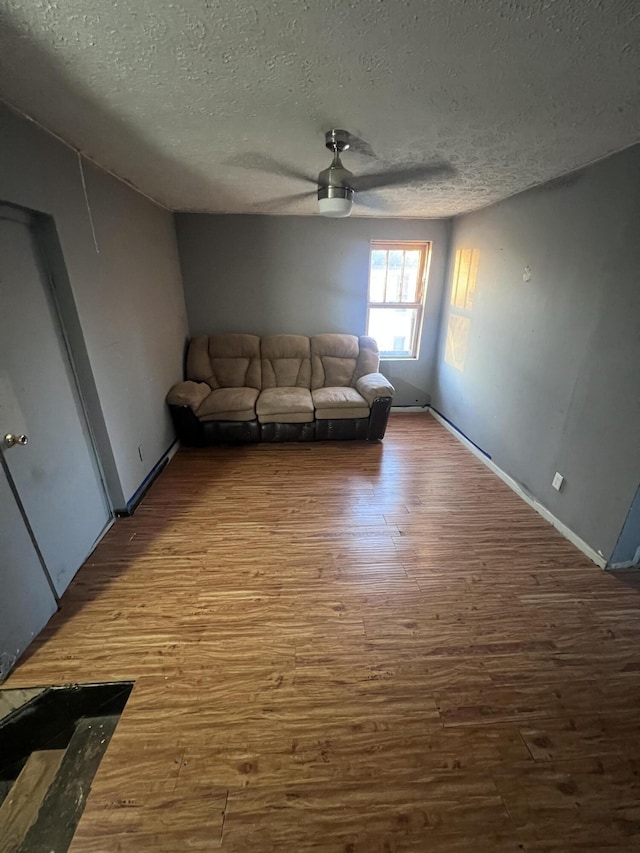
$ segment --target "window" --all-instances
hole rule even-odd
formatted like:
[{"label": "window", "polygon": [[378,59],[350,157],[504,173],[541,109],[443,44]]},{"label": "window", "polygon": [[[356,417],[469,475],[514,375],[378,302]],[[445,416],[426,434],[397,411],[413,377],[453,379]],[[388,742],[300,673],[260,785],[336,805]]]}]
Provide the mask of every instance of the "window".
[{"label": "window", "polygon": [[372,241],[370,255],[367,334],[377,340],[381,358],[416,358],[419,350],[430,248],[430,242],[404,242]]}]

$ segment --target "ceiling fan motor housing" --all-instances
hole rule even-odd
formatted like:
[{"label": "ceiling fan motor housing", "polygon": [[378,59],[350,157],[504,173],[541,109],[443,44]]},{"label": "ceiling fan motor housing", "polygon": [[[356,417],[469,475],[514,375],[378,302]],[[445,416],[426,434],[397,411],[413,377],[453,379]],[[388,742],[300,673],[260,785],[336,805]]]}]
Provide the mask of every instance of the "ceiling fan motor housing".
[{"label": "ceiling fan motor housing", "polygon": [[325,144],[327,148],[335,153],[339,153],[349,149],[351,137],[348,131],[341,129],[333,129],[325,132]]},{"label": "ceiling fan motor housing", "polygon": [[332,217],[347,217],[350,213],[355,195],[355,191],[351,185],[353,173],[343,167],[339,157],[340,151],[348,149],[348,141],[342,142],[328,138],[333,134],[346,133],[342,131],[331,131],[326,134],[327,144],[334,152],[334,160],[328,168],[320,172],[318,179],[318,193],[319,211],[321,215]]}]

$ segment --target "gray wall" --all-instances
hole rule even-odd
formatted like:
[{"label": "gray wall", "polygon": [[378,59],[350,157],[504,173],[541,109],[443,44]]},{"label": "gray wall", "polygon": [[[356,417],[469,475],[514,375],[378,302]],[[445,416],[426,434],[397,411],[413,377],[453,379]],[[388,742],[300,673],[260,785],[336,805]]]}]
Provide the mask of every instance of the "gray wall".
[{"label": "gray wall", "polygon": [[619,566],[640,565],[640,488],[638,488],[628,514],[623,528],[616,544],[611,560],[612,566]]},{"label": "gray wall", "polygon": [[[163,397],[171,385],[182,377],[183,350],[186,334],[186,316],[172,215],[151,202],[126,185],[85,161],[84,166],[88,196],[96,232],[97,250],[91,230],[76,153],[28,121],[0,105],[0,200],[45,213],[53,217],[47,240],[60,245],[61,257],[52,249],[49,255],[60,287],[65,321],[72,342],[91,425],[97,440],[111,498],[117,509],[125,505],[175,438]],[[138,445],[143,445],[143,462],[138,455]]]},{"label": "gray wall", "polygon": [[438,313],[444,277],[448,221],[356,218],[333,220],[320,217],[301,217],[176,214],[176,223],[190,334],[241,331],[258,334],[291,333],[310,335],[325,332],[364,334],[366,330],[369,242],[373,239],[432,240],[433,246],[420,358],[416,361],[384,361],[381,369],[397,388],[396,405],[424,405],[429,399],[431,374],[435,360]]},{"label": "gray wall", "polygon": [[[444,349],[449,310],[449,289],[444,298],[433,404],[558,518],[609,559],[640,481],[640,239],[640,148],[635,147],[567,178],[519,195],[488,209],[454,219],[450,259],[458,248],[479,248],[479,270],[464,373],[444,362]],[[550,486],[555,470],[567,478],[560,494]],[[523,281],[524,266],[531,267],[531,281]]]}]

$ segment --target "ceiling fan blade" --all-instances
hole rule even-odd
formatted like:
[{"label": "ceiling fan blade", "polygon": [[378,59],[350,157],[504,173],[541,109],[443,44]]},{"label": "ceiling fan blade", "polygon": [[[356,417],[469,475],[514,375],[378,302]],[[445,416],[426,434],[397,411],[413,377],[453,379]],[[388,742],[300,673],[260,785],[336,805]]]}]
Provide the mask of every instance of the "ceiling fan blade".
[{"label": "ceiling fan blade", "polygon": [[353,187],[358,193],[367,192],[371,190],[402,185],[426,182],[453,176],[456,170],[448,163],[432,163],[413,166],[397,167],[386,171],[355,176],[352,182]]},{"label": "ceiling fan blade", "polygon": [[312,197],[316,197],[317,190],[308,191],[281,197],[264,202],[260,202],[254,205],[256,212],[276,211],[280,209],[285,209],[296,202],[304,200]]},{"label": "ceiling fan blade", "polygon": [[374,158],[377,156],[369,143],[353,134],[349,133],[349,151],[360,154],[367,157]]},{"label": "ceiling fan blade", "polygon": [[355,200],[355,204],[361,207],[377,211],[385,212],[389,212],[391,209],[390,205],[382,197],[382,196],[372,191],[371,191],[361,195],[356,192]]},{"label": "ceiling fan blade", "polygon": [[274,174],[278,176],[297,180],[312,184],[317,186],[317,176],[311,176],[296,169],[285,163],[282,163],[265,155],[254,152],[248,152],[243,154],[239,154],[225,161],[225,165]]}]

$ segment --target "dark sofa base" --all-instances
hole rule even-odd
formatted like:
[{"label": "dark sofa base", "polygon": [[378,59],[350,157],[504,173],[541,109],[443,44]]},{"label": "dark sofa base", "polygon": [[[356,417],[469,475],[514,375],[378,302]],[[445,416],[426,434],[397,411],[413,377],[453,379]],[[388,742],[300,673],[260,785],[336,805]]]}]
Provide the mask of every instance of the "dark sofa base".
[{"label": "dark sofa base", "polygon": [[184,446],[199,447],[222,444],[243,444],[263,442],[298,442],[328,440],[365,440],[374,441],[381,440],[384,436],[391,406],[392,398],[380,398],[372,404],[370,418],[319,420],[304,424],[286,423],[276,423],[260,424],[257,420],[247,421],[216,421],[200,422],[188,406],[169,406],[178,437]]},{"label": "dark sofa base", "polygon": [[308,423],[272,423],[260,424],[260,438],[261,442],[303,442],[314,441],[316,437],[315,430],[315,422]]}]

